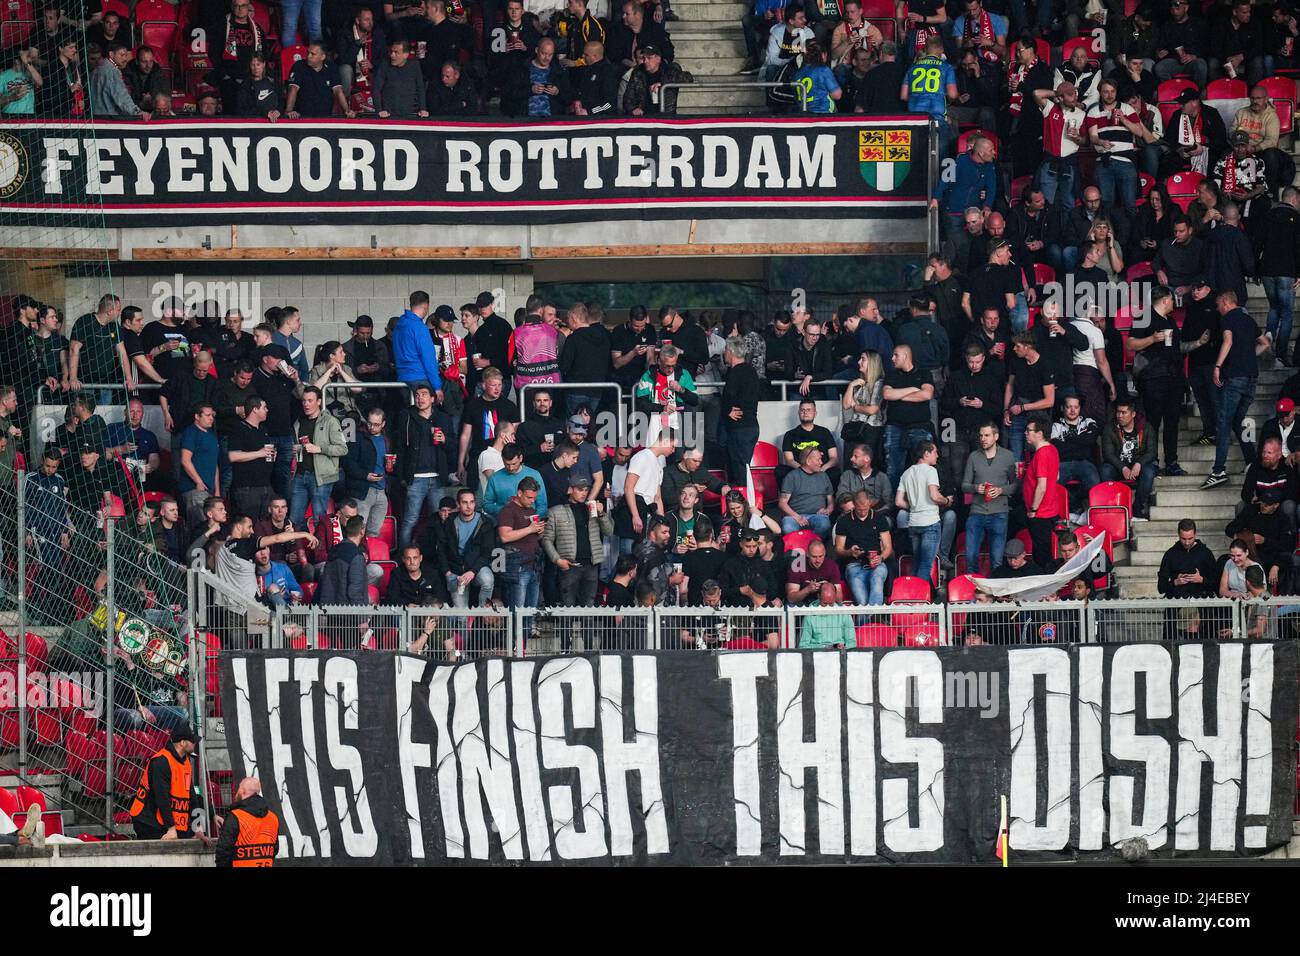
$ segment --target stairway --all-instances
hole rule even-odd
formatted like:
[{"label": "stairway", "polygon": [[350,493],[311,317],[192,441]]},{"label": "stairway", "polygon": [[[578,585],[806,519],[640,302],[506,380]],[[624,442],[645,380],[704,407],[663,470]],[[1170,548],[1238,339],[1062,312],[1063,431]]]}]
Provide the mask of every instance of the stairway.
[{"label": "stairway", "polygon": [[672,9],[681,19],[668,25],[677,62],[694,76],[697,83],[725,83],[736,88],[685,89],[679,94],[678,111],[679,115],[712,115],[741,114],[766,111],[763,91],[748,85],[758,80],[756,75],[738,75],[747,56],[741,20],[747,5],[739,2],[707,2],[703,0],[673,0]]},{"label": "stairway", "polygon": [[[1163,555],[1177,541],[1177,523],[1189,517],[1197,522],[1199,538],[1218,556],[1223,553],[1229,543],[1223,529],[1234,516],[1246,465],[1236,442],[1231,445],[1227,465],[1228,483],[1204,491],[1200,487],[1213,462],[1215,447],[1190,444],[1202,433],[1199,413],[1182,419],[1179,435],[1180,463],[1189,474],[1184,477],[1157,477],[1149,522],[1132,524],[1129,544],[1116,550],[1115,571],[1121,597],[1158,597],[1157,574]],[[1294,370],[1286,367],[1261,368],[1254,400],[1248,413],[1259,429],[1274,413],[1274,403],[1281,386]],[[1268,309],[1265,297],[1253,293],[1247,307],[1261,328]]]}]

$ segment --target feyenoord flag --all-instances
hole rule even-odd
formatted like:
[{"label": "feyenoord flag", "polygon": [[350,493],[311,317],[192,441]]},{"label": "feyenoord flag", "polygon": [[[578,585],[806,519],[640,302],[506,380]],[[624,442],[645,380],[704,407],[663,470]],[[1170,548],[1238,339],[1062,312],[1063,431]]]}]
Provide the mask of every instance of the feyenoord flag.
[{"label": "feyenoord flag", "polygon": [[859,131],[859,167],[864,180],[873,187],[884,192],[891,191],[905,180],[910,169],[912,155],[912,131],[908,129],[895,129],[891,130],[873,129]]}]

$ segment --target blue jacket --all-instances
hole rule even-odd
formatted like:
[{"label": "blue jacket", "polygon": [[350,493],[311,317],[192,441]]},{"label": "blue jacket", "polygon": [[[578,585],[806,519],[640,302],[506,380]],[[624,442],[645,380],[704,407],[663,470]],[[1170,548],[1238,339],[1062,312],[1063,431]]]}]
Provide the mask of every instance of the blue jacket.
[{"label": "blue jacket", "polygon": [[403,312],[394,328],[391,336],[393,356],[397,379],[407,383],[428,382],[435,390],[443,388],[433,338],[423,320],[408,309]]},{"label": "blue jacket", "polygon": [[892,360],[893,342],[887,330],[881,325],[864,319],[859,324],[857,331],[858,346],[861,352],[874,351],[880,355],[885,370],[892,369]]},{"label": "blue jacket", "polygon": [[[997,197],[996,163],[976,163],[967,152],[956,159],[951,181],[946,173],[940,177],[940,182],[935,194],[944,213],[951,215],[960,215],[969,207],[992,207]],[[985,197],[979,198],[982,190]]]},{"label": "blue jacket", "polygon": [[539,490],[534,508],[538,515],[543,518],[547,515],[548,506],[545,483],[538,471],[524,465],[517,474],[511,474],[504,468],[497,469],[490,477],[484,490],[481,510],[494,518],[516,493],[520,481],[525,477],[531,477],[538,482]]},{"label": "blue jacket", "polygon": [[264,589],[274,585],[280,585],[281,591],[273,596],[264,591],[263,596],[264,602],[273,607],[282,607],[288,605],[291,594],[296,594],[300,601],[303,596],[302,589],[292,572],[285,563],[271,561],[269,571],[260,577]]},{"label": "blue jacket", "polygon": [[285,348],[290,354],[290,362],[297,370],[301,380],[308,381],[310,368],[305,347],[296,336],[288,335],[275,331],[272,335],[272,342]]}]

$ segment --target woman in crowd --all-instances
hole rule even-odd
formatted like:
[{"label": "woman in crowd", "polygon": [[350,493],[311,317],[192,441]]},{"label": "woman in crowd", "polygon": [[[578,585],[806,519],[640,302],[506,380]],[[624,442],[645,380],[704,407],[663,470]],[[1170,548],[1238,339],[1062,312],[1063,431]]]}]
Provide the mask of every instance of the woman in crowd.
[{"label": "woman in crowd", "polygon": [[1130,264],[1152,260],[1161,241],[1172,238],[1173,209],[1171,200],[1163,183],[1154,184],[1146,198],[1146,202],[1139,208],[1134,225],[1132,247],[1130,251]]},{"label": "woman in crowd", "polygon": [[325,390],[326,383],[335,382],[360,382],[346,363],[345,351],[340,341],[332,340],[320,346],[315,353],[316,363],[310,371],[309,378],[314,386],[321,389],[325,396],[326,407],[335,415],[357,416],[355,396],[365,391],[362,387]]},{"label": "woman in crowd", "polygon": [[741,535],[745,529],[761,530],[766,529],[779,538],[781,533],[779,524],[761,512],[752,510],[742,491],[732,490],[726,496],[726,517],[718,533],[718,543],[730,554],[739,553]]},{"label": "woman in crowd", "polygon": [[862,353],[858,361],[858,376],[846,387],[842,402],[843,407],[841,435],[846,449],[858,443],[866,443],[871,450],[873,461],[882,461],[879,452],[885,424],[883,393],[884,380],[883,365],[880,355],[872,350]]}]

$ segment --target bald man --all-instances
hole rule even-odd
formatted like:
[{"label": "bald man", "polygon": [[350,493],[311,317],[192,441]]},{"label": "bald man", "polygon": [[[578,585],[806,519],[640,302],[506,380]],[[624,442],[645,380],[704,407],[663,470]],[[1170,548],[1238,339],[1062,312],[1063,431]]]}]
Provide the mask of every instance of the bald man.
[{"label": "bald man", "polygon": [[261,794],[261,784],[257,778],[246,777],[238,784],[234,802],[225,818],[218,817],[217,822],[221,829],[216,848],[215,863],[216,867],[271,867],[276,854],[280,823],[277,815],[269,808]]}]

